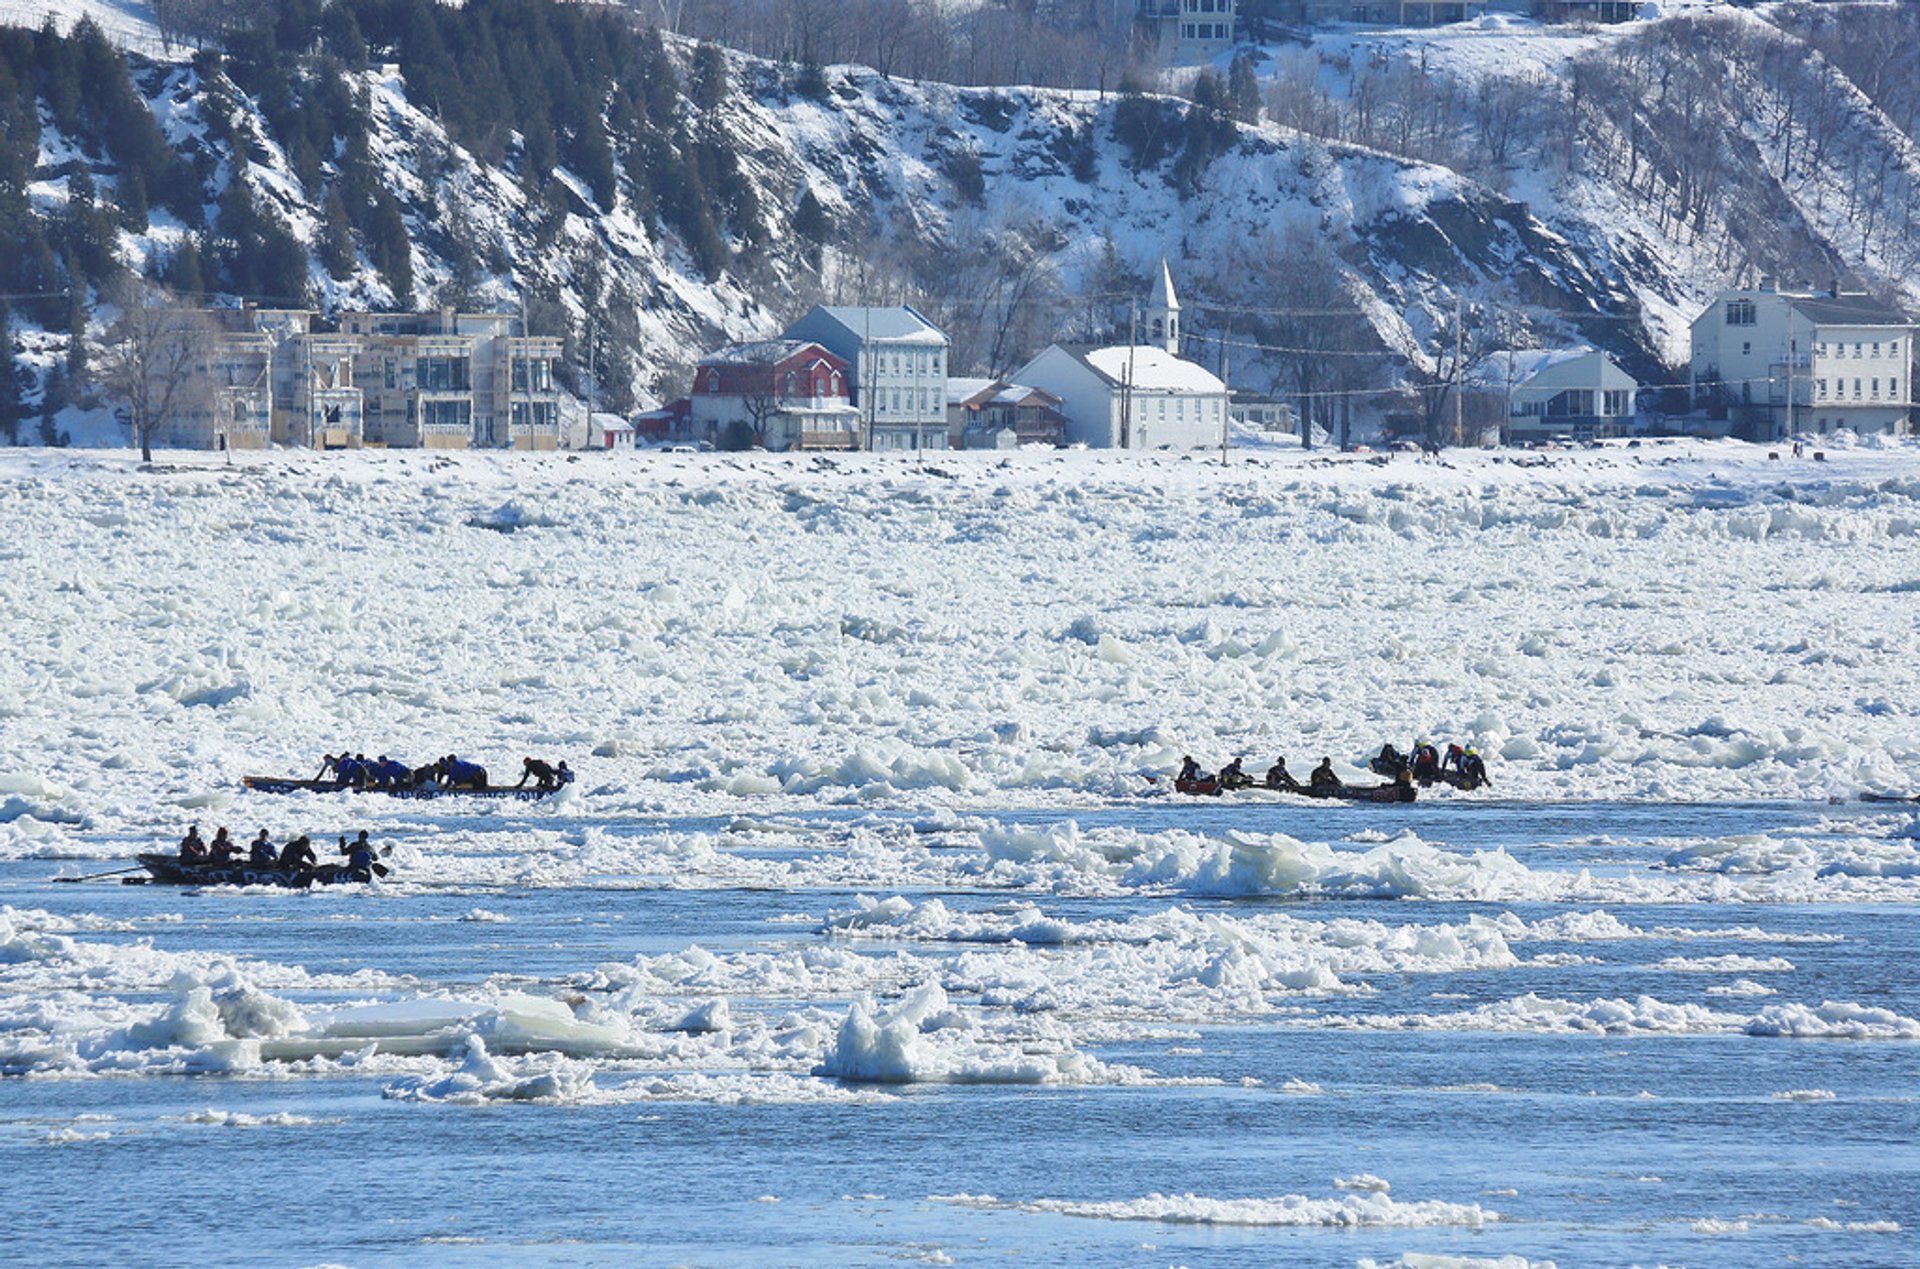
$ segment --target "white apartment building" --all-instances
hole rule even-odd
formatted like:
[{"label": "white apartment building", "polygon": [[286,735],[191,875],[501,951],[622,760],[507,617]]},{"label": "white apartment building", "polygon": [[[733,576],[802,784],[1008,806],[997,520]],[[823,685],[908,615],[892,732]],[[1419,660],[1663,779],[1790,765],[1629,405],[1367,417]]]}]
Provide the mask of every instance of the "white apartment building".
[{"label": "white apartment building", "polygon": [[1139,28],[1147,32],[1162,62],[1171,65],[1192,65],[1209,61],[1231,49],[1235,36],[1236,0],[1140,0],[1136,18]]},{"label": "white apartment building", "polygon": [[1849,430],[1859,433],[1904,432],[1913,403],[1912,376],[1915,324],[1907,315],[1864,294],[1778,290],[1764,279],[1759,288],[1725,291],[1692,324],[1690,379],[1694,407],[1716,416],[1724,411],[1728,431],[1754,440],[1773,440],[1790,434]]}]

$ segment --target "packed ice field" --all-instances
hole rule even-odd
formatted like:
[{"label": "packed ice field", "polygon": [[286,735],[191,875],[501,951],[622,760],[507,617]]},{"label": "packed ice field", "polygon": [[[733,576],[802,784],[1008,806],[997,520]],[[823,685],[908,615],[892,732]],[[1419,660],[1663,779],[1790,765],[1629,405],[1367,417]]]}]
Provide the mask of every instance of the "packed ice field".
[{"label": "packed ice field", "polygon": [[[1920,1086],[1920,807],[1859,796],[1920,793],[1914,681],[1920,674],[1920,447],[1897,441],[1803,456],[1735,443],[1650,441],[1634,449],[1373,456],[1258,448],[1229,455],[948,454],[917,463],[863,455],[166,454],[148,471],[123,451],[0,453],[0,635],[0,1076],[0,1155],[34,1213],[28,1243],[91,1260],[141,1247],[61,1215],[106,1169],[269,1165],[294,1146],[326,1168],[348,1159],[489,1158],[496,1132],[527,1136],[514,1170],[467,1188],[440,1186],[372,1233],[296,1217],[274,1243],[211,1243],[186,1220],[159,1225],[184,1251],[383,1259],[674,1250],[659,1259],[841,1263],[997,1256],[1203,1263],[1739,1264],[1790,1253],[1829,1263],[1894,1263],[1920,1251],[1915,1089]],[[389,850],[384,881],[315,891],[68,884],[173,845],[188,824],[328,842],[365,827]],[[1491,790],[1425,789],[1413,807],[1320,806],[1265,791],[1194,800],[1167,791],[1179,760],[1318,763],[1357,783],[1382,742],[1472,743],[1489,758]],[[579,780],[537,804],[243,792],[244,774],[307,776],[342,747],[419,763],[455,751],[511,782],[524,755],[568,759]],[[564,1176],[584,1136],[630,1144],[596,1166],[647,1201],[556,1244],[522,1227],[578,1213],[536,1181]],[[669,1191],[675,1163],[727,1181],[721,1213]],[[807,1153],[822,1133],[867,1144],[824,1160]],[[716,1159],[713,1131],[747,1138]]]}]

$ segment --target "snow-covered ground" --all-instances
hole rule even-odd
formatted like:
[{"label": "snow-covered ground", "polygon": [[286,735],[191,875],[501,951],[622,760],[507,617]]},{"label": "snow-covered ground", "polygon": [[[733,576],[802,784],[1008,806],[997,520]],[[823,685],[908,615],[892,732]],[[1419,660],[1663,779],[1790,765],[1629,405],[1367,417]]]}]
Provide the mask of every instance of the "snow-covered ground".
[{"label": "snow-covered ground", "polygon": [[1488,753],[1500,795],[1533,799],[1845,797],[1867,789],[1906,791],[1920,750],[1912,725],[1920,636],[1913,619],[1920,490],[1913,444],[1827,450],[1824,462],[1736,443],[1649,443],[1639,448],[1540,453],[1452,452],[1442,462],[1262,449],[1218,455],[950,455],[920,466],[865,456],[356,454],[172,455],[147,473],[129,452],[14,451],[0,457],[0,530],[11,599],[0,622],[11,654],[0,667],[0,850],[60,853],[71,836],[169,829],[192,809],[230,806],[242,774],[306,774],[341,746],[421,762],[454,750],[510,775],[524,752],[570,755],[583,774],[576,798],[596,811],[929,803],[975,808],[1135,796],[1190,752],[1209,765],[1242,754],[1256,772],[1284,752],[1300,770],[1329,755],[1347,775],[1384,741],[1461,740]]}]

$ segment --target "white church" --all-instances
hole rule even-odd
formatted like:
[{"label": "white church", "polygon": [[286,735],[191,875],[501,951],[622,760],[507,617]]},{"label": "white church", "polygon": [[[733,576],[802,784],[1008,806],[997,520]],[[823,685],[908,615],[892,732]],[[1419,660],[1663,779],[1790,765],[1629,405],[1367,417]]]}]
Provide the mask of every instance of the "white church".
[{"label": "white church", "polygon": [[1146,449],[1217,448],[1222,444],[1228,418],[1229,390],[1221,380],[1201,366],[1178,356],[1181,337],[1180,309],[1168,265],[1163,258],[1158,283],[1144,313],[1146,342],[1105,346],[1052,344],[1013,375],[1013,381],[1040,388],[1062,399],[1066,442],[1095,448]]}]

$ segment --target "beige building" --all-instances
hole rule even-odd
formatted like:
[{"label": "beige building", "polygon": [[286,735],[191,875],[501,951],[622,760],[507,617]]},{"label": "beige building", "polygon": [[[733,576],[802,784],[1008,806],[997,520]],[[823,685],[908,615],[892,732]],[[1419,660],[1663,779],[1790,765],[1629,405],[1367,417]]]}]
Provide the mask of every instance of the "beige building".
[{"label": "beige building", "polygon": [[362,439],[362,394],[352,381],[357,341],[337,335],[313,332],[311,311],[248,308],[196,310],[193,316],[199,353],[192,378],[168,424],[155,436],[159,444],[179,448],[220,449],[261,449],[273,444],[341,448],[358,446]]},{"label": "beige building", "polygon": [[357,339],[363,348],[355,367],[355,382],[366,398],[366,434],[369,442],[395,447],[557,449],[560,441],[561,392],[553,372],[564,348],[559,338],[513,335],[518,318],[508,314],[462,314],[446,311],[423,314],[346,313],[341,316],[342,334]]}]

